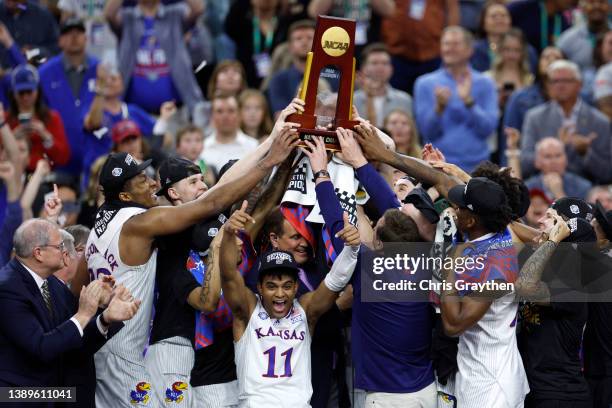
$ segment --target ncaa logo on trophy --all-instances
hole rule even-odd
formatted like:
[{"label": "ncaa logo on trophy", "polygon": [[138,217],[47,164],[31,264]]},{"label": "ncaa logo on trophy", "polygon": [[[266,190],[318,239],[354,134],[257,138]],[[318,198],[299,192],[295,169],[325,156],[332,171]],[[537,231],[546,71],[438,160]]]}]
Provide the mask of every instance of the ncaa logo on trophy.
[{"label": "ncaa logo on trophy", "polygon": [[[356,24],[355,20],[325,16],[318,16],[316,25],[312,48],[307,57],[305,70],[300,92],[299,98],[305,101],[304,113],[296,113],[289,116],[287,121],[301,124],[298,130],[301,140],[311,140],[313,136],[322,136],[327,150],[341,151],[335,130],[339,127],[350,129],[360,123],[351,119],[351,114],[356,62],[354,56],[354,43]],[[315,111],[317,104],[317,94],[321,70],[331,69],[339,75],[337,99],[334,116],[326,127],[317,126],[317,115]]]}]

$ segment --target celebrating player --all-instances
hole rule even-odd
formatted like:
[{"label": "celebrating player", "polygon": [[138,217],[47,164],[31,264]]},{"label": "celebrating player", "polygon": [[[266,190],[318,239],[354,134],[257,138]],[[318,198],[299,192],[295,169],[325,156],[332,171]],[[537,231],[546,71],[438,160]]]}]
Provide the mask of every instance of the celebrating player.
[{"label": "celebrating player", "polygon": [[312,392],[310,369],[310,344],[311,334],[319,317],[332,307],[339,293],[349,281],[356,265],[360,242],[359,231],[348,222],[348,214],[344,213],[344,228],[337,234],[345,243],[345,247],[335,261],[330,271],[316,290],[302,295],[299,300],[295,299],[299,269],[290,253],[277,250],[262,254],[256,295],[246,287],[236,267],[240,261],[240,254],[236,241],[236,234],[253,220],[245,211],[247,204],[245,200],[241,209],[235,212],[224,226],[225,232],[222,240],[220,266],[223,292],[234,316],[233,327],[235,346],[235,359],[240,390],[239,407],[262,407],[273,406],[299,408],[308,407]]}]

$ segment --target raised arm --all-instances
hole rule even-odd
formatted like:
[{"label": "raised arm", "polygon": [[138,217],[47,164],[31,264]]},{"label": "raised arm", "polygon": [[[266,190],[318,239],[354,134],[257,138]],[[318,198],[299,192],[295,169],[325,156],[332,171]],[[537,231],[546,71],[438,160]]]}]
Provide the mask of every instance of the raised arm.
[{"label": "raised arm", "polygon": [[114,29],[119,29],[121,25],[121,15],[120,11],[123,1],[124,0],[108,0],[104,9],[104,17]]},{"label": "raised arm", "polygon": [[95,89],[95,96],[90,108],[85,117],[84,122],[84,128],[90,132],[98,129],[102,127],[104,111],[104,99],[106,91],[106,86],[108,75],[106,68],[103,63],[99,63],[96,69],[97,73]]},{"label": "raised arm", "polygon": [[366,156],[370,160],[381,161],[417,179],[426,184],[434,186],[440,194],[446,197],[449,189],[453,186],[460,183],[459,181],[434,168],[425,161],[410,157],[401,155],[386,148],[386,147],[376,135],[376,128],[371,125],[362,125],[355,126],[357,138]]},{"label": "raised arm", "polygon": [[241,209],[234,212],[230,218],[224,225],[224,233],[221,241],[220,252],[220,262],[221,284],[223,295],[229,306],[234,317],[234,339],[239,340],[247,325],[250,317],[256,305],[256,299],[254,294],[246,286],[244,280],[238,270],[241,253],[237,243],[238,238],[237,235],[239,231],[244,230],[245,225],[253,220],[245,211],[248,204],[245,199]]},{"label": "raised arm", "polygon": [[357,265],[360,246],[359,231],[349,222],[348,215],[345,211],[343,217],[345,227],[337,234],[346,244],[334,262],[331,269],[324,279],[315,291],[304,294],[299,301],[306,313],[311,334],[320,316],[329,310],[335,302],[339,294],[349,282]]},{"label": "raised arm", "polygon": [[222,239],[224,235],[224,229],[221,229],[217,235],[212,241],[206,265],[206,269],[201,286],[193,290],[189,293],[187,301],[190,306],[205,313],[213,313],[217,308],[221,293],[220,262],[220,248]]},{"label": "raised arm", "polygon": [[516,294],[522,298],[542,304],[550,304],[550,292],[547,284],[541,281],[542,274],[548,262],[559,243],[570,235],[570,230],[567,224],[559,214],[553,214],[555,224],[550,232],[548,240],[543,243],[529,258],[522,267],[518,278],[515,283]]}]

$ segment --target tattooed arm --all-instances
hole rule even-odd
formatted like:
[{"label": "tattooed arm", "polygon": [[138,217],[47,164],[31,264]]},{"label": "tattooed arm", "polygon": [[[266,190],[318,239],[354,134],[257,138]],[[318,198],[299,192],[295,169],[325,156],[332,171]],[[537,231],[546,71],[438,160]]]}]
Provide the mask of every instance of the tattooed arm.
[{"label": "tattooed arm", "polygon": [[569,236],[570,230],[566,222],[557,214],[555,210],[549,209],[548,211],[554,212],[555,224],[549,234],[549,239],[542,244],[526,262],[521,269],[519,277],[515,283],[515,290],[520,297],[526,300],[535,302],[546,305],[550,304],[550,292],[548,286],[540,280],[544,269],[559,243],[564,239]]},{"label": "tattooed arm", "polygon": [[219,260],[219,250],[221,241],[223,234],[223,228],[213,240],[210,249],[208,258],[206,262],[206,271],[202,282],[202,286],[192,290],[189,295],[187,300],[190,306],[197,310],[207,313],[214,312],[217,308],[221,292]]}]

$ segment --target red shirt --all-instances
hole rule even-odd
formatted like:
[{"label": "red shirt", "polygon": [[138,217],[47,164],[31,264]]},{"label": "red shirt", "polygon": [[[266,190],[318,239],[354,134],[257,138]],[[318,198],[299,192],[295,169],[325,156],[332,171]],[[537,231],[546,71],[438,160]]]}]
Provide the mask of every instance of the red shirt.
[{"label": "red shirt", "polygon": [[[35,170],[37,162],[43,158],[43,154],[46,154],[52,163],[52,168],[58,165],[62,165],[67,164],[70,158],[70,148],[65,133],[64,125],[58,112],[54,110],[49,110],[48,120],[43,123],[48,132],[53,136],[53,145],[48,149],[44,147],[41,136],[37,132],[31,133],[30,138],[31,146],[30,159],[27,170],[31,172]],[[9,114],[7,116],[7,122],[12,130],[19,126],[19,122],[17,118]]]}]

